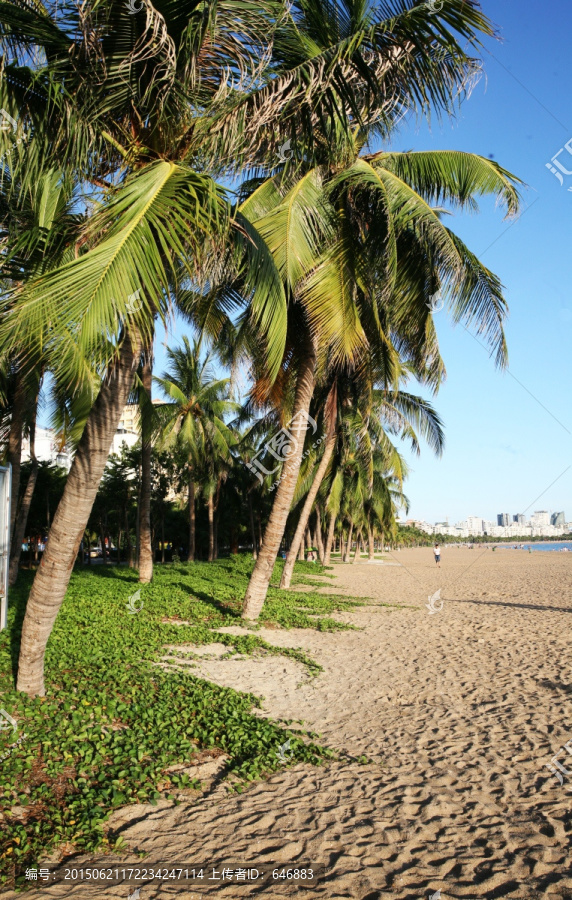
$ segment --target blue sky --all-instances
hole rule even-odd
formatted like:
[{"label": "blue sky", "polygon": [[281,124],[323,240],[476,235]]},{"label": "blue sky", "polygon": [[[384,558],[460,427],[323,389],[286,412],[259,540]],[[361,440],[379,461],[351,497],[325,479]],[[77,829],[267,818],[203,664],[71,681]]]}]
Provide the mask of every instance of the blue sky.
[{"label": "blue sky", "polygon": [[[570,250],[570,228],[572,220],[572,177],[563,176],[563,186],[545,166],[572,136],[572,80],[569,66],[572,7],[563,0],[547,6],[539,0],[498,0],[494,4],[484,1],[483,8],[500,28],[504,43],[489,41],[484,66],[486,75],[463,106],[457,122],[404,130],[394,141],[395,149],[456,148],[493,157],[529,185],[523,197],[527,211],[509,228],[492,204],[482,204],[480,214],[456,216],[451,225],[505,285],[510,314],[506,329],[509,349],[509,372],[499,372],[483,347],[461,327],[452,328],[444,311],[434,316],[449,377],[434,401],[446,427],[446,450],[438,460],[425,448],[419,458],[407,457],[413,469],[406,486],[411,516],[434,521],[449,516],[452,522],[471,514],[491,519],[499,512],[531,512],[535,509],[563,510],[572,521],[572,254]],[[572,157],[565,151],[558,158],[565,168],[572,171]]]},{"label": "blue sky", "polygon": [[[503,221],[502,212],[485,200],[478,215],[457,215],[448,222],[504,283],[510,312],[506,330],[509,348],[509,372],[499,372],[483,347],[461,327],[452,328],[445,310],[434,316],[449,378],[433,401],[446,426],[446,449],[439,460],[424,446],[420,457],[405,454],[412,470],[405,489],[410,501],[410,516],[435,521],[448,516],[452,522],[471,514],[491,519],[501,512],[530,514],[534,509],[564,510],[572,521],[572,255],[569,244],[572,215],[572,174],[561,185],[545,166],[572,136],[572,79],[569,68],[572,7],[567,0],[556,0],[548,6],[540,0],[484,0],[483,9],[499,27],[504,42],[488,41],[484,61],[484,76],[454,122],[426,124],[405,123],[391,145],[397,150],[458,149],[490,156],[526,182],[523,216],[514,224]],[[565,150],[558,158],[565,168],[572,171],[572,157]],[[156,371],[164,369],[164,350],[158,344]]]}]

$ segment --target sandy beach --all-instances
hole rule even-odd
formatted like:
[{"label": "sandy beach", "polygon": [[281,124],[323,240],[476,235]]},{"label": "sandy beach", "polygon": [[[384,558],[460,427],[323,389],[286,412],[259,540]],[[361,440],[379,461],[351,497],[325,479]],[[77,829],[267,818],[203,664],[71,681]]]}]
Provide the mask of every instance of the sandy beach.
[{"label": "sandy beach", "polygon": [[[430,547],[392,554],[394,564],[336,564],[335,592],[371,598],[371,603],[341,617],[360,629],[338,633],[267,629],[262,635],[273,644],[304,648],[325,670],[312,680],[298,663],[279,657],[216,659],[215,650],[190,671],[220,683],[264,697],[263,714],[276,719],[303,720],[303,727],[320,733],[319,743],[341,751],[339,760],[318,768],[302,765],[287,767],[238,796],[219,783],[199,802],[122,809],[113,818],[130,847],[129,860],[144,852],[146,865],[196,861],[265,867],[325,865],[328,873],[318,886],[302,890],[284,882],[266,889],[217,883],[196,889],[173,884],[143,886],[139,897],[285,897],[420,900],[441,891],[441,898],[565,898],[572,895],[572,759],[563,747],[572,737],[570,658],[572,599],[572,553],[443,549],[442,569],[435,568]],[[128,887],[53,886],[41,890],[45,897],[128,897]],[[76,857],[74,864],[115,865],[121,857]],[[443,608],[431,615],[426,603],[440,589]],[[547,768],[554,755],[570,776]]]}]

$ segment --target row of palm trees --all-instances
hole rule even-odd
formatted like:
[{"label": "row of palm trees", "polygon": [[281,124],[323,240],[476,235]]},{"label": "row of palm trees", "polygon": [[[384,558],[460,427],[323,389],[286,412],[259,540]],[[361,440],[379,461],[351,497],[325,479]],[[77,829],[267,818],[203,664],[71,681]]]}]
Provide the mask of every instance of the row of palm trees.
[{"label": "row of palm trees", "polygon": [[[304,551],[304,538],[317,545],[320,561],[329,561],[333,540],[346,522],[351,536],[355,525],[358,538],[367,532],[370,552],[376,535],[395,528],[395,511],[406,502],[402,489],[407,466],[389,436],[391,432],[411,438],[414,449],[419,449],[417,430],[439,453],[444,439],[440,421],[429,403],[401,391],[394,396],[375,388],[368,397],[363,381],[338,378],[330,389],[324,415],[320,418],[318,395],[310,410],[319,419],[307,443],[287,530],[290,551],[281,584],[289,587],[295,557]],[[209,562],[216,556],[215,518],[234,519],[234,526],[241,525],[234,498],[240,497],[248,511],[249,522],[242,521],[242,534],[247,530],[256,560],[258,544],[253,513],[269,506],[275,483],[275,472],[252,467],[252,457],[261,456],[279,424],[275,415],[259,418],[254,425],[243,429],[240,422],[249,412],[232,398],[231,379],[216,377],[211,354],[202,354],[200,341],[193,344],[184,336],[180,347],[167,350],[168,372],[154,379],[165,400],[153,402],[149,443],[154,446],[153,486],[156,499],[178,496],[178,504],[188,510],[187,560],[194,561],[196,546],[196,501],[199,493],[207,512]],[[87,532],[103,534],[105,529],[98,527],[110,508],[122,511],[116,522],[116,531],[123,532],[129,543],[128,560],[134,563],[126,514],[136,491],[138,514],[135,522],[141,582],[149,578],[141,563],[141,499],[145,477],[142,465],[142,446],[110,458]],[[228,541],[232,553],[238,541]],[[160,540],[155,527],[155,544]],[[313,515],[313,529],[308,528]]]},{"label": "row of palm trees", "polygon": [[[439,427],[431,408],[401,390],[409,377],[436,391],[445,374],[428,299],[440,289],[453,320],[473,327],[488,341],[499,365],[507,361],[503,322],[507,310],[499,281],[445,223],[443,206],[474,209],[480,195],[492,195],[512,216],[519,209],[518,180],[494,161],[462,152],[397,153],[386,147],[404,115],[449,114],[473,85],[481,39],[495,31],[475,0],[449,0],[438,13],[419,0],[292,0],[257,0],[143,0],[139,12],[110,0],[7,1],[0,6],[1,70],[0,103],[26,137],[1,163],[3,315],[0,346],[5,372],[14,385],[9,452],[17,497],[17,447],[23,404],[47,375],[78,438],[73,464],[27,604],[18,667],[18,688],[32,695],[44,693],[43,663],[46,644],[65,594],[122,411],[134,388],[142,399],[143,438],[140,510],[141,578],[151,578],[150,498],[152,349],[157,325],[178,310],[228,364],[247,363],[252,383],[245,414],[291,427],[292,452],[283,468],[244,603],[246,618],[259,616],[290,512],[300,491],[306,495],[294,546],[317,504],[323,518],[343,511],[359,534],[368,535],[403,477],[389,444],[388,431],[415,438],[415,425],[439,447]],[[189,438],[189,494],[193,491],[196,453],[215,443],[223,459],[226,427],[223,405],[207,427],[193,403],[184,406],[173,381],[163,389],[180,411],[170,425],[171,439]],[[318,455],[305,454],[308,415],[319,422],[324,436]],[[208,403],[227,403],[214,385]],[[14,136],[2,131],[0,152]]]}]

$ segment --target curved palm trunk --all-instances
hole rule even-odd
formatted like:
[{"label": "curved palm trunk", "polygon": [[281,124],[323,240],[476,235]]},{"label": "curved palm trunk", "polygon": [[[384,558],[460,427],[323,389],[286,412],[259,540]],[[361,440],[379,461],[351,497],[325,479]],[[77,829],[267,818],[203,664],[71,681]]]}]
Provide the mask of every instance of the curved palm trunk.
[{"label": "curved palm trunk", "polygon": [[196,522],[195,488],[195,484],[193,478],[193,471],[190,464],[188,468],[189,474],[188,499],[189,505],[189,546],[187,560],[194,563],[195,557],[195,544]]},{"label": "curved palm trunk", "polygon": [[[307,495],[287,558],[283,571],[280,584],[280,588],[289,588],[298,551],[317,495],[331,459],[336,444],[336,433],[334,429],[328,434],[321,460],[311,487]],[[318,531],[320,526],[319,520],[317,525]]]},{"label": "curved palm trunk", "polygon": [[303,413],[307,417],[314,390],[317,353],[315,342],[308,337],[308,350],[300,366],[297,381],[292,424],[290,430],[294,445],[292,454],[284,465],[261,549],[246,592],[243,609],[243,617],[249,619],[257,619],[264,604],[277,554],[283,537],[297,482],[302,458],[307,421],[303,421]]},{"label": "curved palm trunk", "polygon": [[[39,462],[35,453],[35,434],[36,426],[35,417],[30,426],[30,455],[32,462],[31,470],[23,497],[19,507],[15,524],[9,566],[9,585],[13,586],[17,579],[23,542],[26,530],[29,512],[36,485],[39,467]],[[38,399],[36,396],[36,410]]]},{"label": "curved palm trunk", "polygon": [[335,512],[331,512],[330,517],[328,531],[324,556],[324,565],[329,565],[331,556],[332,546],[334,539],[334,532],[335,526],[336,516]]},{"label": "curved palm trunk", "polygon": [[29,595],[22,631],[18,670],[17,689],[33,696],[44,695],[44,658],[47,643],[66,592],[78,549],[86,527],[105,467],[112,441],[128,398],[140,352],[140,337],[124,340],[118,357],[93,406],[77,449],[61,500],[56,511],[51,527],[49,541]]},{"label": "curved palm trunk", "polygon": [[141,434],[142,438],[141,461],[141,493],[139,513],[140,517],[139,550],[138,566],[139,570],[139,583],[150,583],[153,576],[153,568],[154,556],[152,543],[151,522],[151,461],[152,449],[151,426],[151,411],[152,371],[153,363],[151,347],[147,347],[144,356],[142,367],[142,382],[144,394],[141,410]]},{"label": "curved palm trunk", "polygon": [[13,541],[19,499],[22,444],[22,440],[24,424],[26,399],[24,381],[22,374],[19,370],[16,374],[15,392],[12,407],[8,443],[7,461],[11,466],[11,495],[12,500],[11,509],[10,534]]},{"label": "curved palm trunk", "polygon": [[298,558],[301,562],[305,560],[305,540],[301,540],[300,543],[298,554]]},{"label": "curved palm trunk", "polygon": [[361,536],[362,534],[361,531],[357,534],[356,548],[353,560],[353,564],[360,561],[361,555]]}]

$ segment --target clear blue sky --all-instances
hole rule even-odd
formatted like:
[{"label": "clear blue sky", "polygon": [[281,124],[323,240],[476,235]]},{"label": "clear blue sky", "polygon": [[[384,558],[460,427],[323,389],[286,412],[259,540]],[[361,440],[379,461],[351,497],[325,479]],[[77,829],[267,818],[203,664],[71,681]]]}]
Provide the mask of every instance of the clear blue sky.
[{"label": "clear blue sky", "polygon": [[[540,0],[484,0],[483,8],[501,30],[503,42],[488,41],[483,78],[461,110],[457,121],[418,127],[405,123],[393,143],[393,149],[460,149],[490,156],[528,183],[524,198],[528,209],[511,228],[491,202],[482,204],[480,214],[456,216],[449,224],[503,281],[510,310],[507,332],[510,359],[509,372],[499,372],[485,350],[461,326],[453,329],[442,310],[435,318],[448,378],[434,402],[446,426],[446,449],[439,460],[424,446],[420,458],[405,454],[413,470],[405,488],[411,503],[410,516],[434,521],[449,516],[452,522],[471,514],[491,519],[499,512],[531,512],[535,509],[563,510],[572,521],[572,255],[569,247],[572,216],[572,176],[564,178],[563,187],[545,166],[572,136],[572,78],[569,67],[572,8],[568,0],[558,0],[548,5]],[[158,343],[156,370],[164,368],[164,351]],[[566,151],[558,159],[572,171],[572,158]]]},{"label": "clear blue sky", "polygon": [[[396,149],[456,148],[494,156],[495,160],[527,182],[525,201],[528,210],[508,229],[499,211],[484,203],[479,215],[457,216],[452,226],[504,283],[510,311],[508,325],[509,373],[498,371],[484,349],[462,327],[452,328],[444,311],[434,317],[449,377],[434,401],[446,426],[446,450],[438,460],[425,448],[420,458],[408,457],[413,470],[405,488],[411,502],[410,516],[436,521],[449,514],[451,522],[472,514],[491,519],[499,512],[517,513],[537,509],[565,510],[568,520],[572,520],[572,257],[570,246],[572,215],[572,176],[564,178],[563,187],[545,165],[572,136],[572,79],[569,66],[572,6],[565,0],[547,5],[539,0],[497,0],[494,4],[485,0],[483,8],[500,28],[504,43],[489,42],[485,61],[485,76],[464,106],[457,122],[406,130],[393,142]],[[572,158],[566,151],[557,158],[572,171]]]}]

